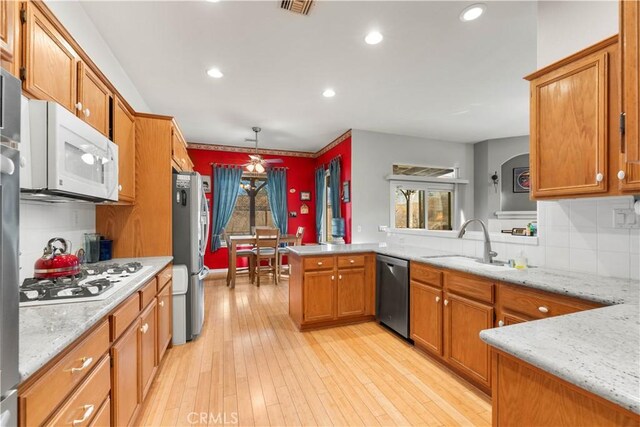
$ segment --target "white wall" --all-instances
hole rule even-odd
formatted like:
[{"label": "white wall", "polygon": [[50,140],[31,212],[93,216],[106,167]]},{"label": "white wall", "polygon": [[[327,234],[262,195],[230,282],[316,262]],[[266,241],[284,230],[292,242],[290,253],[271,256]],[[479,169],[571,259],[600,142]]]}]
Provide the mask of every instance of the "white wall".
[{"label": "white wall", "polygon": [[[386,235],[378,231],[378,225],[389,225],[390,197],[389,182],[384,178],[392,172],[392,164],[401,164],[436,166],[453,166],[459,164],[462,178],[473,180],[473,145],[455,143],[419,138],[359,130],[352,130],[352,221],[353,233],[352,238],[354,243],[383,241]],[[473,184],[460,185],[460,199],[465,218],[473,218]]]},{"label": "white wall", "polygon": [[33,266],[37,258],[41,257],[48,240],[54,237],[61,237],[71,241],[73,253],[82,246],[84,233],[95,233],[95,206],[88,203],[71,203],[55,204],[21,201],[20,206],[20,281],[28,277],[33,277]]},{"label": "white wall", "polygon": [[563,58],[579,51],[619,32],[618,18],[618,0],[608,0],[606,1],[538,1],[537,50],[537,66],[541,68]]},{"label": "white wall", "polygon": [[[132,107],[137,111],[149,112],[150,108],[142,97],[108,45],[102,37],[85,11],[80,2],[76,1],[44,0],[47,5],[68,31]],[[143,54],[140,60],[144,60]]]}]

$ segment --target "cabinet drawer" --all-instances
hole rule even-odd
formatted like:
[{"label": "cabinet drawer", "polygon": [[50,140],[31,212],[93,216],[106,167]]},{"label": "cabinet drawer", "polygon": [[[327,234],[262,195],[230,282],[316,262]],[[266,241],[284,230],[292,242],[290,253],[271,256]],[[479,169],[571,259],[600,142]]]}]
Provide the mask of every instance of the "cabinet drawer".
[{"label": "cabinet drawer", "polygon": [[140,310],[144,309],[155,297],[157,292],[157,279],[153,278],[138,291],[140,295]]},{"label": "cabinet drawer", "polygon": [[412,262],[410,265],[410,274],[411,280],[426,284],[440,288],[442,287],[442,280],[443,272],[435,268],[428,266],[424,264]]},{"label": "cabinet drawer", "polygon": [[446,290],[453,293],[480,301],[490,303],[494,303],[494,284],[489,280],[474,276],[457,274],[448,272],[445,275],[445,282]]},{"label": "cabinet drawer", "polygon": [[594,303],[584,302],[561,296],[557,296],[543,292],[519,288],[512,286],[501,284],[498,291],[499,306],[504,309],[524,314],[533,318],[538,319],[572,313],[600,306]]},{"label": "cabinet drawer", "polygon": [[111,423],[111,402],[110,398],[107,398],[98,411],[90,425],[90,427],[110,427]]},{"label": "cabinet drawer", "polygon": [[129,326],[138,316],[140,312],[140,300],[138,292],[136,292],[123,302],[114,313],[110,316],[111,330],[111,341],[115,342],[117,339]]},{"label": "cabinet drawer", "polygon": [[172,265],[169,265],[157,275],[157,289],[159,293],[169,281],[172,280],[172,276],[173,270]]},{"label": "cabinet drawer", "polygon": [[341,256],[337,257],[338,267],[339,268],[360,267],[364,267],[365,263],[365,255],[353,255],[351,256]]},{"label": "cabinet drawer", "polygon": [[31,387],[20,396],[22,410],[21,419],[24,425],[40,425],[55,409],[64,399],[86,376],[108,350],[109,346],[109,323],[105,321],[92,333],[68,352],[66,356],[45,374]]},{"label": "cabinet drawer", "polygon": [[110,391],[110,360],[109,356],[105,356],[96,368],[79,387],[47,425],[52,426],[70,426],[74,427],[83,426],[88,426],[101,406]]},{"label": "cabinet drawer", "polygon": [[305,271],[319,270],[334,269],[334,257],[304,257],[303,266]]}]

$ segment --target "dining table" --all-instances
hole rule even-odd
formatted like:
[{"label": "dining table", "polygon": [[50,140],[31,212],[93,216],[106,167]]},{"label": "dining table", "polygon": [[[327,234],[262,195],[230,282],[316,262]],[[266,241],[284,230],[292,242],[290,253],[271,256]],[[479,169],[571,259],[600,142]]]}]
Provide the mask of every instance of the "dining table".
[{"label": "dining table", "polygon": [[[231,245],[229,249],[229,266],[228,285],[230,288],[234,288],[235,284],[237,268],[237,247],[243,245],[254,247],[257,245],[257,239],[255,234],[251,235],[230,235],[229,238]],[[298,243],[299,237],[294,234],[288,234],[284,235],[280,235],[279,239],[280,243],[291,245]]]}]

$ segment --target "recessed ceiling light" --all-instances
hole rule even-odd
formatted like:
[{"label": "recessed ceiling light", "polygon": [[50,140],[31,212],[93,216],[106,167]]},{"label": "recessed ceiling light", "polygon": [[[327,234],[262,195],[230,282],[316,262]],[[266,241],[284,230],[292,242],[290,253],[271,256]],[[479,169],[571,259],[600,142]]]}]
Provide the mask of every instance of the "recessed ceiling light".
[{"label": "recessed ceiling light", "polygon": [[223,73],[217,68],[212,68],[207,71],[207,73],[208,75],[213,78],[221,78],[223,77]]},{"label": "recessed ceiling light", "polygon": [[367,44],[374,45],[379,43],[383,40],[383,36],[380,32],[376,31],[372,31],[365,36],[365,41]]},{"label": "recessed ceiling light", "polygon": [[479,4],[474,4],[467,7],[461,12],[460,17],[461,22],[467,22],[472,21],[478,18],[483,14],[486,9],[486,4],[477,3]]},{"label": "recessed ceiling light", "polygon": [[329,88],[330,89],[327,89],[322,93],[324,97],[330,98],[335,96],[335,94],[336,94],[334,90]]},{"label": "recessed ceiling light", "polygon": [[220,1],[221,0],[206,0],[207,2],[216,3]]}]

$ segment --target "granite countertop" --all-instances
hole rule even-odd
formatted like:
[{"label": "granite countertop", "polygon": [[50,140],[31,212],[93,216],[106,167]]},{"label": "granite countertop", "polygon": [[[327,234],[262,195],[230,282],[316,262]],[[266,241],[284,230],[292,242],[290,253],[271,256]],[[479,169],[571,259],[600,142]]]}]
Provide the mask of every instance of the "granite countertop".
[{"label": "granite countertop", "polygon": [[385,255],[417,261],[437,267],[469,273],[508,283],[591,301],[602,304],[607,307],[481,331],[480,338],[494,347],[525,361],[530,364],[632,411],[640,415],[640,281],[605,277],[543,268],[531,268],[524,270],[486,265],[461,256],[423,248],[388,246],[384,244],[294,246],[289,249],[301,256],[339,254],[371,251]]},{"label": "granite countertop", "polygon": [[114,259],[107,262],[123,263],[136,261],[152,268],[141,274],[133,285],[119,290],[115,294],[104,300],[98,301],[55,304],[51,305],[21,307],[19,313],[19,373],[23,382],[103,318],[123,301],[159,272],[172,261],[172,257],[149,257],[139,258]]}]

